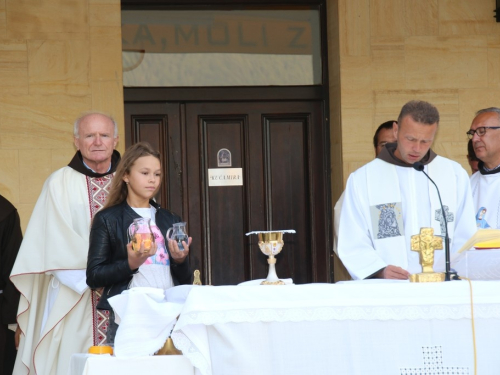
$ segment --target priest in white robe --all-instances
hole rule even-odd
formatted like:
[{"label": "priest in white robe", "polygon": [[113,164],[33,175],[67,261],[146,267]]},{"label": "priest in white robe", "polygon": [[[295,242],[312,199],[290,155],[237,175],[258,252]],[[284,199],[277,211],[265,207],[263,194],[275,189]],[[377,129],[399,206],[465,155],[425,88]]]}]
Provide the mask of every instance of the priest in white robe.
[{"label": "priest in white robe", "polygon": [[478,111],[467,134],[472,142],[475,154],[480,161],[478,164],[478,173],[473,174],[471,178],[471,186],[472,190],[476,216],[476,224],[478,228],[487,229],[487,228],[500,229],[500,108],[491,107]]},{"label": "priest in white robe", "polygon": [[[419,252],[411,251],[410,240],[412,235],[419,234],[421,227],[434,227],[434,235],[445,235],[445,224],[436,188],[423,173],[413,168],[415,162],[423,163],[425,171],[439,187],[448,224],[451,254],[455,253],[476,230],[470,185],[467,173],[458,163],[437,155],[430,149],[439,124],[439,113],[433,105],[422,101],[411,101],[404,105],[398,118],[398,122],[393,128],[397,143],[387,145],[376,159],[351,174],[347,183],[344,202],[340,218],[338,250],[339,256],[353,279],[379,278],[396,279],[408,279],[410,274],[423,272],[419,262]],[[445,271],[445,252],[437,250],[435,254],[434,270],[438,272]]]},{"label": "priest in white robe", "polygon": [[[393,130],[393,124],[397,121],[391,120],[380,124],[375,132],[373,139],[374,150],[375,152],[375,157],[383,150],[386,144],[396,142]],[[338,236],[339,230],[340,216],[345,192],[343,192],[334,207],[334,245],[333,247],[334,251],[338,256],[337,250]]]},{"label": "priest in white robe", "polygon": [[18,375],[25,374],[66,375],[69,367],[70,358],[73,353],[84,352],[99,339],[99,322],[102,318],[95,315],[95,295],[87,288],[85,272],[87,261],[90,228],[93,215],[103,206],[120,156],[115,149],[118,139],[116,122],[109,116],[94,112],[82,115],[74,124],[74,142],[78,152],[68,165],[52,173],[46,181],[34,209],[11,274],[11,280],[21,294],[17,316],[18,326],[17,338],[19,346],[13,374]]}]

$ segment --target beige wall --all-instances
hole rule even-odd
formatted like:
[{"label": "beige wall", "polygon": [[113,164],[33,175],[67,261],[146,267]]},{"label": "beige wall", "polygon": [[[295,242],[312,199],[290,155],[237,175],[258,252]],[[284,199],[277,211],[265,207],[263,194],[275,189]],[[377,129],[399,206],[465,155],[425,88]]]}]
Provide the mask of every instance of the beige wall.
[{"label": "beige wall", "polygon": [[[340,114],[343,171],[342,178],[344,185],[349,174],[373,158],[372,136],[378,125],[387,120],[396,119],[403,104],[412,99],[426,100],[437,106],[441,115],[440,127],[433,148],[438,154],[448,157],[460,163],[469,170],[465,159],[467,139],[465,135],[476,110],[490,106],[500,106],[500,23],[495,23],[494,14],[495,2],[491,0],[331,0],[328,8],[338,6],[339,20],[340,68]],[[335,190],[334,198],[338,197],[341,191]],[[332,65],[330,70],[339,69]]]},{"label": "beige wall", "polygon": [[[0,193],[12,202],[20,212],[23,231],[26,226],[45,179],[53,171],[67,164],[75,152],[72,140],[72,122],[81,112],[93,109],[111,113],[120,125],[120,134],[123,134],[123,100],[122,87],[120,0],[0,0]],[[124,146],[123,139],[119,148]]]}]

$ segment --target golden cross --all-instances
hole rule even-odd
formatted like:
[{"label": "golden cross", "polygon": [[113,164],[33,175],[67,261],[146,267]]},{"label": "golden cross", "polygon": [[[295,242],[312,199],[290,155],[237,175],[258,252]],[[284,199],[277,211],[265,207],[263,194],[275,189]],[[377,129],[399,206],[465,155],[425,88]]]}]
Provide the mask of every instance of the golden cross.
[{"label": "golden cross", "polygon": [[420,229],[420,234],[411,236],[411,250],[419,252],[421,266],[422,266],[423,273],[433,273],[434,255],[434,251],[438,250],[443,248],[443,242],[442,238],[434,235],[434,228],[424,228],[426,227]]}]

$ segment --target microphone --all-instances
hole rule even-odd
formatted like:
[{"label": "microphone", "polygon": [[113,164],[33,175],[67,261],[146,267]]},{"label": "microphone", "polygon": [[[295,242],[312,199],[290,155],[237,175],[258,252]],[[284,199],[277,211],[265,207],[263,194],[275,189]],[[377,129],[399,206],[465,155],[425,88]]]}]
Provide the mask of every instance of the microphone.
[{"label": "microphone", "polygon": [[445,212],[441,198],[439,188],[426,172],[424,170],[424,165],[420,162],[416,162],[412,165],[415,170],[423,173],[432,183],[436,187],[443,217],[445,224],[445,281],[456,280],[460,279],[455,271],[451,271],[450,266],[450,249],[449,245],[448,224]]},{"label": "microphone", "polygon": [[[424,164],[423,164],[420,162],[416,162],[413,164],[413,168],[418,171],[422,171],[423,173],[424,169]],[[430,180],[430,178],[426,173],[426,175]],[[437,186],[436,187],[437,189]]]}]

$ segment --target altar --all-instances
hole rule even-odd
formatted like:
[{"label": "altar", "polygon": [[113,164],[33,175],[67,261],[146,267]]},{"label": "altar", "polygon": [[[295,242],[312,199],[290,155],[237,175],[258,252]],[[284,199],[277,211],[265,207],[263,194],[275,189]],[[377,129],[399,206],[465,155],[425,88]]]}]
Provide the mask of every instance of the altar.
[{"label": "altar", "polygon": [[[354,375],[359,374],[403,375],[428,374],[498,374],[500,370],[500,281],[463,281],[417,284],[402,281],[370,280],[343,283],[272,286],[204,286],[191,289],[172,335],[175,344],[194,365],[197,374],[207,375],[304,374]],[[474,303],[471,310],[471,292]]]},{"label": "altar", "polygon": [[170,375],[194,375],[194,368],[186,357],[179,355],[138,357],[130,358],[119,358],[108,355],[101,355],[76,353],[71,356],[70,366],[68,370],[68,375],[99,375],[104,374],[108,375],[115,374],[125,374]]}]

